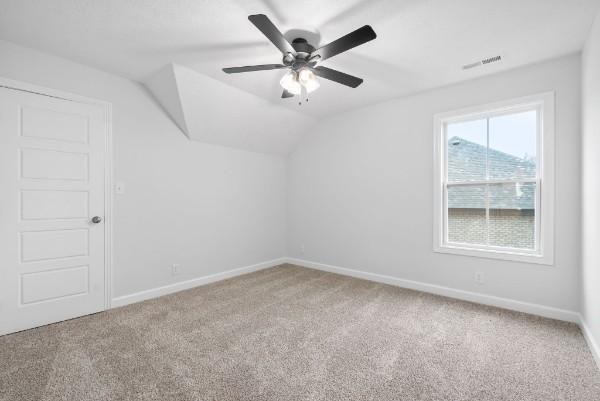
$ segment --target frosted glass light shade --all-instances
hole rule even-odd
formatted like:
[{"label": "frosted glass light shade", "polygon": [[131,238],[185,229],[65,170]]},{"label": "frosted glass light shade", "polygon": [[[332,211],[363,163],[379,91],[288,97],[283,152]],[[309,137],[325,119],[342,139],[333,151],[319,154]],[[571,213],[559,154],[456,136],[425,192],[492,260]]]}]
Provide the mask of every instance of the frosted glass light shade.
[{"label": "frosted glass light shade", "polygon": [[312,80],[308,81],[308,82],[303,84],[303,85],[306,89],[307,93],[310,93],[314,91],[320,87],[320,85],[316,78]]},{"label": "frosted glass light shade", "polygon": [[314,74],[311,70],[306,69],[302,69],[298,74],[298,79],[301,85],[305,87],[308,94],[312,92],[320,87],[320,85]]},{"label": "frosted glass light shade", "polygon": [[279,84],[286,90],[291,93],[298,96],[301,92],[301,85],[297,78],[296,73],[291,71],[284,75]]}]

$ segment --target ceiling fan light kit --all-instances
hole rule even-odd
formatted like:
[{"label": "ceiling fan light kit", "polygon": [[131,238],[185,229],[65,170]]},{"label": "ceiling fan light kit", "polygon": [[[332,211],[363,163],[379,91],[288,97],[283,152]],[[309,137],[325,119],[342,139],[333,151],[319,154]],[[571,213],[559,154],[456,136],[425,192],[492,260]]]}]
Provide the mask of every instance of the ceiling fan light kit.
[{"label": "ceiling fan light kit", "polygon": [[352,88],[358,87],[364,80],[348,74],[321,66],[321,62],[336,55],[363,44],[376,38],[376,34],[370,26],[366,25],[326,45],[316,49],[303,38],[295,38],[291,44],[275,26],[268,17],[262,14],[257,14],[247,17],[279,50],[283,55],[281,64],[272,64],[237,67],[223,68],[224,72],[229,74],[256,71],[279,69],[286,69],[290,70],[281,78],[280,85],[284,88],[281,98],[289,98],[300,95],[300,99],[304,98],[308,101],[308,94],[313,92],[321,86],[316,77],[330,80]]},{"label": "ceiling fan light kit", "polygon": [[309,94],[314,91],[320,87],[320,85],[315,75],[311,70],[307,69],[302,69],[298,74],[298,79],[302,86],[306,89]]},{"label": "ceiling fan light kit", "polygon": [[301,91],[301,85],[297,78],[297,74],[291,70],[283,76],[279,84],[288,92],[294,95],[300,95]]}]

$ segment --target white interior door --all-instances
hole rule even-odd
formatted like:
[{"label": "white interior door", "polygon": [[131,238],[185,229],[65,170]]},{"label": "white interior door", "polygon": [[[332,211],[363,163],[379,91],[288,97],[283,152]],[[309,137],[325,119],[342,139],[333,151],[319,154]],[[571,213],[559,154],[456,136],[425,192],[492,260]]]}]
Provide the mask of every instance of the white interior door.
[{"label": "white interior door", "polygon": [[[105,238],[103,217],[105,208],[104,183],[105,147],[107,122],[103,107],[19,90],[0,87],[0,335],[97,312],[104,309],[105,293]],[[102,221],[95,223],[91,221],[97,215]]]}]

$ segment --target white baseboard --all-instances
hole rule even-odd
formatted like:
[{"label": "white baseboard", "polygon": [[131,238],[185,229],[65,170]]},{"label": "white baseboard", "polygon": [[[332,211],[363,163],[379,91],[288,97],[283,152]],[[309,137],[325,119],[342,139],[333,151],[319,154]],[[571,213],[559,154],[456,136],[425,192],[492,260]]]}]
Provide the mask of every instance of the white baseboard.
[{"label": "white baseboard", "polygon": [[372,281],[420,291],[476,303],[522,312],[554,319],[577,323],[581,321],[577,312],[530,303],[479,293],[461,290],[415,281],[340,267],[293,258],[287,258],[286,262],[292,264]]},{"label": "white baseboard", "polygon": [[172,284],[118,297],[112,299],[111,307],[114,308],[154,298],[207,284],[219,281],[241,275],[276,266],[286,262],[286,257],[273,260],[214,274]]},{"label": "white baseboard", "polygon": [[579,325],[596,363],[600,370],[600,345],[594,338],[587,324],[582,315],[579,315]]}]

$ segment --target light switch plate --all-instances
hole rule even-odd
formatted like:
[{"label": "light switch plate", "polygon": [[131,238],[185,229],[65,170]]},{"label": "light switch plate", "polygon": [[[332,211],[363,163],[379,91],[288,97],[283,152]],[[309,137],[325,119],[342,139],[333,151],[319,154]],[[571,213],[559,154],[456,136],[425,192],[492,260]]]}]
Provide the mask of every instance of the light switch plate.
[{"label": "light switch plate", "polygon": [[118,194],[124,194],[125,192],[125,184],[122,182],[117,182],[115,186],[115,193]]}]

